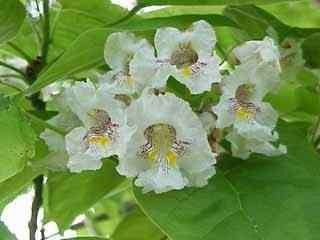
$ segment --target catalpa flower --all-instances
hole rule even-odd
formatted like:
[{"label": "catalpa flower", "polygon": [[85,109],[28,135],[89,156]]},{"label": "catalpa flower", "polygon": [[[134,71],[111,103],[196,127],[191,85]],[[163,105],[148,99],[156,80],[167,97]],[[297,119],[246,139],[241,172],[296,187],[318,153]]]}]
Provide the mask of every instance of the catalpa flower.
[{"label": "catalpa flower", "polygon": [[303,57],[303,51],[301,47],[301,43],[303,42],[296,39],[290,38],[285,38],[281,44],[280,52],[281,58],[281,66],[286,67],[293,67],[302,66],[306,63]]},{"label": "catalpa flower", "polygon": [[102,164],[101,159],[107,157],[114,155],[121,155],[125,150],[127,142],[132,134],[132,130],[126,124],[126,116],[122,104],[113,98],[113,96],[100,89],[97,90],[93,84],[90,81],[86,82],[78,82],[67,91],[67,100],[71,109],[78,117],[82,122],[84,126],[73,129],[66,137],[66,148],[70,157],[68,164],[69,169],[73,172],[79,172],[83,170],[94,170],[100,168]]},{"label": "catalpa flower", "polygon": [[214,113],[217,115],[217,120],[216,124],[217,128],[223,128],[231,126],[238,130],[239,134],[248,138],[256,138],[265,141],[270,141],[275,139],[276,137],[273,131],[278,118],[278,114],[269,103],[262,102],[263,98],[268,91],[269,78],[272,77],[272,69],[268,75],[266,70],[266,74],[254,75],[248,70],[248,65],[239,65],[233,73],[225,78],[222,84],[222,91],[223,93],[218,104],[212,108]]},{"label": "catalpa flower", "polygon": [[247,159],[250,155],[252,153],[259,153],[268,156],[276,156],[280,155],[288,153],[287,152],[287,148],[283,145],[280,144],[277,148],[273,143],[266,141],[261,141],[253,138],[251,139],[246,138],[242,137],[235,129],[233,131],[226,136],[226,140],[228,140],[231,144],[232,155],[243,159]]},{"label": "catalpa flower", "polygon": [[158,29],[155,36],[155,45],[157,52],[157,58],[152,51],[145,52],[139,51],[131,63],[131,70],[135,79],[144,79],[141,81],[151,81],[153,87],[159,88],[164,87],[169,76],[173,76],[179,81],[187,86],[193,94],[202,93],[203,91],[210,90],[212,83],[220,82],[219,59],[212,54],[216,43],[216,38],[215,33],[210,24],[202,20],[192,24],[190,28],[184,32],[182,32],[175,28],[169,27]]},{"label": "catalpa flower", "polygon": [[139,78],[134,78],[130,70],[130,65],[131,61],[134,57],[138,50],[147,53],[153,52],[153,48],[149,45],[147,41],[143,39],[143,40],[137,38],[134,34],[130,33],[118,32],[110,35],[107,40],[105,47],[105,52],[104,54],[106,63],[111,67],[111,71],[102,76],[100,80],[102,84],[105,84],[105,86],[110,93],[117,94],[133,94],[142,90],[147,83],[147,81],[143,81]]},{"label": "catalpa flower", "polygon": [[136,127],[137,129],[128,143],[126,154],[120,157],[117,169],[120,174],[130,177],[137,177],[135,184],[143,187],[143,192],[154,191],[157,193],[165,192],[175,189],[181,189],[187,186],[201,186],[206,185],[209,178],[215,174],[214,164],[216,163],[215,154],[211,152],[207,139],[206,133],[199,119],[192,111],[190,107],[187,103],[171,94],[161,95],[157,96],[150,92],[147,88],[141,97],[137,100],[131,103],[127,110],[128,118],[128,124]]},{"label": "catalpa flower", "polygon": [[233,53],[239,63],[249,63],[253,65],[257,65],[257,66],[265,64],[270,64],[274,66],[276,70],[281,71],[280,64],[279,65],[280,54],[278,48],[275,44],[272,38],[266,36],[263,40],[259,41],[248,41],[233,50]]}]

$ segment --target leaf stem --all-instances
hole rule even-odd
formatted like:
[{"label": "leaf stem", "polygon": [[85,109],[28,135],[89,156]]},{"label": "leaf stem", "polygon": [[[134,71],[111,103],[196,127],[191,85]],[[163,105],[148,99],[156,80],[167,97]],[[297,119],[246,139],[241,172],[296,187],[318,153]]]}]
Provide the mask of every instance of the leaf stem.
[{"label": "leaf stem", "polygon": [[35,192],[34,198],[32,204],[31,218],[29,224],[29,232],[30,240],[36,240],[36,234],[38,226],[38,219],[39,211],[41,207],[43,201],[42,197],[43,187],[43,182],[44,178],[43,175],[39,175],[41,176],[36,177],[33,182],[34,182],[34,186]]},{"label": "leaf stem", "polygon": [[49,0],[43,0],[44,21],[43,28],[43,39],[41,53],[43,64],[44,66],[47,62],[47,58],[50,44],[50,17],[49,4]]},{"label": "leaf stem", "polygon": [[30,113],[26,111],[23,111],[24,114],[31,120],[35,123],[37,123],[45,128],[49,129],[63,136],[67,135],[65,131],[54,126],[41,119]]}]

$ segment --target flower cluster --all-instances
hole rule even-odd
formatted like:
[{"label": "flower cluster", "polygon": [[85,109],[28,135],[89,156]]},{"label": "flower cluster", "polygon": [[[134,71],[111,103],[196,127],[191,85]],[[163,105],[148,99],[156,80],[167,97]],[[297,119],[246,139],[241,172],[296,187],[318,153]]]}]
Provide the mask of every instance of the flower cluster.
[{"label": "flower cluster", "polygon": [[[271,38],[266,38],[262,41],[250,41],[232,50],[238,64],[228,75],[221,75],[220,59],[214,54],[216,38],[213,28],[206,21],[199,21],[194,23],[184,32],[172,27],[161,28],[157,30],[154,41],[155,49],[147,40],[138,38],[131,33],[121,32],[111,34],[107,39],[104,53],[105,59],[111,70],[99,76],[97,81],[80,81],[59,86],[60,113],[48,122],[53,125],[64,130],[67,134],[63,136],[47,128],[41,135],[48,145],[51,151],[63,153],[66,157],[69,170],[73,172],[99,169],[104,158],[117,156],[118,160],[117,172],[122,175],[136,178],[135,185],[143,187],[144,192],[153,191],[159,193],[191,186],[201,187],[207,184],[209,178],[215,174],[216,155],[226,151],[218,144],[223,138],[231,143],[232,155],[246,159],[254,152],[271,156],[282,154],[286,152],[285,146],[276,146],[278,135],[274,130],[278,117],[277,113],[270,104],[264,101],[264,97],[271,91],[275,91],[280,80],[279,53]],[[199,115],[192,110],[189,103],[166,90],[167,80],[171,77],[184,84],[193,95],[212,91],[213,86],[221,89],[220,101],[212,107],[212,111],[203,111]]]}]

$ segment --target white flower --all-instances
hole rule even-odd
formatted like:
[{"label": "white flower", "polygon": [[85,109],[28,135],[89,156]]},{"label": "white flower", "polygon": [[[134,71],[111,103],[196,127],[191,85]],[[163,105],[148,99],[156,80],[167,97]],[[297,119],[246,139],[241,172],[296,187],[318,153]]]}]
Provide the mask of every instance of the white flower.
[{"label": "white flower", "polygon": [[268,37],[266,37],[261,41],[250,41],[246,42],[240,46],[235,48],[233,51],[233,53],[237,60],[241,63],[249,63],[257,65],[266,63],[271,64],[277,69],[278,69],[280,73],[280,63],[279,65],[280,54],[278,48],[275,44],[272,38]]},{"label": "white flower", "polygon": [[143,192],[154,191],[157,193],[165,192],[175,189],[181,189],[187,186],[201,186],[205,185],[210,177],[215,174],[214,164],[216,163],[215,154],[211,152],[207,139],[206,133],[202,126],[200,121],[187,103],[171,94],[159,95],[159,96],[149,93],[147,88],[139,99],[133,102],[127,109],[129,125],[134,125],[138,128],[128,143],[127,152],[119,161],[117,169],[120,174],[130,177],[137,177],[135,184],[144,188]]},{"label": "white flower", "polygon": [[281,58],[281,66],[284,67],[293,67],[302,66],[306,63],[303,57],[303,51],[301,47],[302,42],[292,38],[285,38],[281,44],[280,52]]},{"label": "white flower", "polygon": [[251,138],[255,138],[266,141],[270,141],[276,139],[277,135],[272,132],[276,124],[278,116],[277,112],[272,107],[269,103],[262,102],[263,98],[268,91],[268,84],[270,84],[269,78],[273,75],[271,70],[270,74],[258,75],[254,75],[247,69],[248,65],[240,65],[233,73],[224,79],[222,89],[223,93],[218,104],[213,107],[213,111],[217,116],[217,123],[216,121],[217,128],[224,128],[233,125],[233,127],[237,129],[242,136]]},{"label": "white flower", "polygon": [[89,80],[88,82],[77,82],[72,87],[67,90],[67,101],[71,109],[83,123],[83,127],[79,127],[72,130],[66,137],[66,148],[70,157],[68,164],[69,169],[73,172],[79,172],[83,170],[94,170],[100,168],[102,164],[101,159],[107,157],[114,155],[121,155],[126,149],[126,142],[129,140],[133,130],[126,126],[126,116],[122,104],[114,99],[112,95],[110,95],[102,89],[97,89]]},{"label": "white flower", "polygon": [[254,139],[250,139],[242,137],[236,130],[234,130],[226,136],[226,138],[231,144],[231,148],[233,156],[238,157],[243,159],[247,159],[250,155],[252,153],[259,153],[268,156],[276,156],[280,155],[288,153],[287,152],[287,148],[283,145],[280,144],[278,147],[275,146],[271,143],[267,141],[261,141]]},{"label": "white flower", "polygon": [[[29,14],[32,18],[39,18],[41,14],[42,15],[44,10],[43,9],[43,0],[27,0],[26,5],[26,9]],[[56,1],[57,0],[49,0],[49,7],[51,7]]]},{"label": "white flower", "polygon": [[112,70],[108,72],[104,75],[100,77],[100,82],[105,85],[105,86],[110,93],[117,94],[133,94],[137,92],[141,92],[144,87],[148,84],[148,81],[141,81],[141,79],[135,79],[132,75],[130,69],[130,62],[134,57],[138,50],[148,53],[154,51],[153,49],[145,39],[138,39],[134,34],[130,33],[118,32],[119,33],[114,33],[109,36],[106,42],[105,49],[105,60]]},{"label": "white flower", "polygon": [[175,28],[169,27],[158,29],[155,36],[155,45],[157,52],[157,58],[151,51],[147,52],[139,51],[133,60],[130,66],[131,72],[135,79],[151,80],[153,87],[159,88],[164,87],[169,76],[172,75],[179,81],[187,86],[194,95],[211,89],[212,83],[220,82],[219,59],[213,53],[216,41],[215,33],[210,24],[202,20],[192,24],[188,31],[182,32]]}]

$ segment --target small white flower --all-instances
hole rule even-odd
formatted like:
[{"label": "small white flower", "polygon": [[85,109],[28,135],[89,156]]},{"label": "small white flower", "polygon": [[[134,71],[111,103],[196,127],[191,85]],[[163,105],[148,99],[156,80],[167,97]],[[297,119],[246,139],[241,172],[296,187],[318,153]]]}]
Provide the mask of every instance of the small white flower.
[{"label": "small white flower", "polygon": [[105,85],[106,89],[111,93],[116,94],[133,94],[137,92],[141,92],[142,90],[149,81],[142,81],[133,77],[130,70],[130,63],[139,49],[143,52],[149,53],[154,51],[151,45],[144,39],[138,39],[134,34],[130,33],[118,32],[119,33],[114,33],[109,36],[106,42],[105,49],[105,60],[112,70],[108,72],[104,75],[100,77],[100,82]]},{"label": "small white flower", "polygon": [[266,63],[271,64],[277,69],[280,71],[280,63],[279,65],[280,54],[278,48],[275,44],[272,38],[268,37],[266,37],[261,41],[250,41],[246,42],[240,46],[235,48],[233,51],[233,53],[237,60],[241,63],[249,63],[257,65]]},{"label": "small white flower", "polygon": [[220,82],[219,59],[212,54],[216,43],[216,38],[215,33],[210,24],[202,20],[192,24],[188,31],[182,32],[175,28],[169,27],[158,29],[155,36],[155,45],[157,52],[157,58],[152,51],[147,52],[139,51],[130,66],[132,73],[135,79],[147,79],[152,81],[152,86],[159,88],[164,87],[169,76],[172,75],[179,81],[187,86],[194,95],[211,89],[212,83]]},{"label": "small white flower", "polygon": [[69,169],[73,172],[79,172],[83,170],[92,170],[100,168],[102,164],[101,159],[107,157],[114,155],[121,155],[126,149],[126,142],[129,140],[133,130],[126,126],[126,116],[122,104],[114,99],[112,95],[110,95],[102,89],[97,89],[89,80],[88,82],[78,82],[67,91],[67,101],[71,109],[79,118],[83,122],[83,127],[79,127],[72,130],[66,137],[66,148],[70,157],[68,164]]},{"label": "small white flower", "polygon": [[210,177],[215,174],[214,164],[216,163],[215,154],[211,152],[207,139],[207,135],[201,124],[200,120],[192,111],[190,107],[187,103],[171,94],[161,95],[157,96],[151,93],[147,89],[139,99],[131,103],[127,110],[128,116],[128,124],[136,126],[137,129],[128,143],[127,152],[119,161],[117,169],[120,174],[130,177],[138,176],[134,184],[144,187],[143,192],[154,191],[157,193],[165,192],[175,189],[181,189],[187,186],[201,186],[205,185]]},{"label": "small white flower", "polygon": [[293,67],[302,66],[306,63],[303,57],[303,51],[301,47],[301,41],[291,38],[286,38],[281,44],[280,52],[281,58],[281,66],[284,67]]},{"label": "small white flower", "polygon": [[238,157],[243,159],[247,159],[250,155],[252,153],[259,153],[268,156],[276,156],[280,155],[285,154],[287,153],[287,149],[285,146],[280,144],[278,147],[274,146],[271,142],[265,141],[260,141],[253,138],[251,139],[245,138],[240,135],[236,130],[234,130],[226,136],[226,138],[231,144],[231,148],[233,156]]},{"label": "small white flower", "polygon": [[224,79],[222,89],[223,93],[218,104],[213,107],[213,111],[217,116],[217,123],[216,121],[217,128],[224,128],[233,125],[233,127],[237,129],[242,136],[247,137],[253,137],[261,140],[268,141],[275,139],[277,136],[272,132],[275,126],[278,118],[278,114],[269,103],[262,102],[263,98],[268,91],[269,78],[269,74],[259,75],[252,75],[250,71],[247,69],[248,65],[240,65],[233,73]]},{"label": "small white flower", "polygon": [[[42,15],[44,10],[43,9],[43,0],[38,0],[38,2],[35,0],[27,0],[26,5],[26,9],[29,14],[32,18],[39,18],[41,14]],[[51,7],[56,1],[57,0],[49,0],[49,7]]]}]

